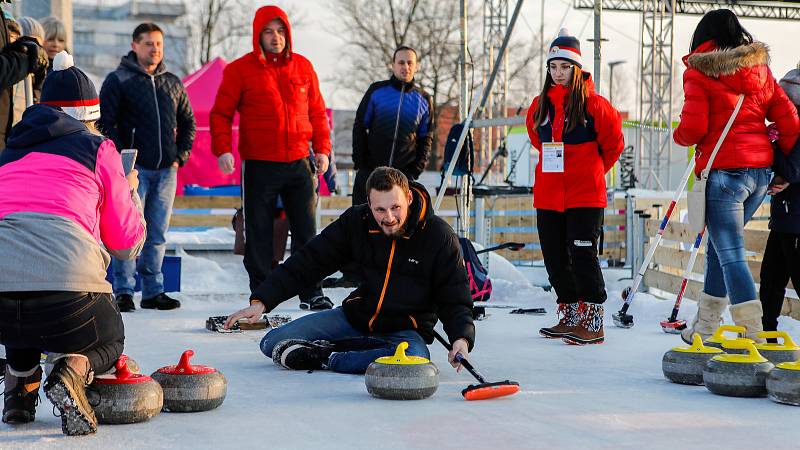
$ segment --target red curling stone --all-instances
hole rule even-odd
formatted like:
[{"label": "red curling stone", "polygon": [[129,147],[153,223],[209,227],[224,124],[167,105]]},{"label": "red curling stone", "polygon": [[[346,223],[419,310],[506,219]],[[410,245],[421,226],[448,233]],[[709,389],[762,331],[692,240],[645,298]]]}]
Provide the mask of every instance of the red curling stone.
[{"label": "red curling stone", "polygon": [[163,410],[170,412],[195,412],[212,410],[221,405],[225,399],[227,388],[227,380],[221,372],[212,367],[200,365],[191,365],[189,361],[194,354],[193,350],[187,350],[182,355],[177,365],[163,367],[152,374],[152,378],[160,384],[164,393],[164,401]]},{"label": "red curling stone", "polygon": [[127,363],[128,357],[123,354],[116,363],[114,372],[96,376],[93,381],[87,394],[90,398],[90,404],[93,397],[99,396],[99,402],[93,408],[99,423],[108,424],[121,424],[136,423],[146,421],[160,412],[163,405],[163,393],[160,385],[149,376],[130,372]]}]

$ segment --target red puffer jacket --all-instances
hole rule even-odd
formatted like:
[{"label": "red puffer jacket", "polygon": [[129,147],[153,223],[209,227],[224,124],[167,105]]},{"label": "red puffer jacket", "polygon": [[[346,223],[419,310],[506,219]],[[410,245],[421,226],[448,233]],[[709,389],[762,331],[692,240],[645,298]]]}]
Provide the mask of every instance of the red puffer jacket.
[{"label": "red puffer jacket", "polygon": [[[534,113],[538,107],[539,97],[534,98],[527,115],[526,125],[531,142],[541,154],[535,170],[534,195],[534,208],[562,211],[569,208],[586,207],[599,207],[603,208],[607,206],[605,175],[616,163],[624,147],[621,116],[606,99],[595,93],[593,82],[589,73],[584,72],[583,77],[589,91],[589,95],[586,101],[586,125],[578,125],[571,131],[565,134],[565,103],[570,88],[560,85],[555,85],[549,89],[547,95],[550,101],[550,109],[547,119],[538,127],[534,128]],[[564,173],[542,173],[541,141],[548,142],[564,142]]]},{"label": "red puffer jacket", "polygon": [[[266,6],[258,9],[253,22],[252,52],[247,54],[227,65],[210,116],[210,125],[212,137],[212,152],[218,156],[232,151],[232,125],[235,112],[239,113],[239,150],[242,160],[259,160],[279,162],[290,162],[309,157],[308,141],[312,141],[315,153],[330,154],[331,144],[325,104],[319,89],[318,79],[310,61],[291,50],[291,29],[286,13],[276,6]],[[274,19],[281,19],[285,24],[287,31],[285,51],[279,55],[268,54],[266,58],[260,47],[259,39],[262,28]]]},{"label": "red puffer jacket", "polygon": [[681,121],[674,133],[674,140],[678,145],[689,146],[696,144],[700,155],[696,163],[695,173],[699,174],[704,169],[713,150],[734,109],[740,94],[745,95],[742,106],[713,163],[713,168],[723,169],[771,167],[773,157],[773,151],[768,138],[765,120],[776,123],[780,135],[778,143],[781,150],[787,154],[797,139],[800,126],[796,109],[775,80],[768,66],[769,58],[767,45],[758,42],[729,49],[719,50],[712,40],[702,44],[692,53],[682,59],[688,67],[684,74],[684,91],[685,101],[681,115]]}]

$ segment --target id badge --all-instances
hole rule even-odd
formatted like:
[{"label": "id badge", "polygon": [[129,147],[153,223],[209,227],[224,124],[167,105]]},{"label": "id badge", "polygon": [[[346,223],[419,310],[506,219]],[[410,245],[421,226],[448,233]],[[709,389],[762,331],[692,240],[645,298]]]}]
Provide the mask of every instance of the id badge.
[{"label": "id badge", "polygon": [[542,145],[542,173],[564,173],[564,146],[563,142],[544,142]]}]

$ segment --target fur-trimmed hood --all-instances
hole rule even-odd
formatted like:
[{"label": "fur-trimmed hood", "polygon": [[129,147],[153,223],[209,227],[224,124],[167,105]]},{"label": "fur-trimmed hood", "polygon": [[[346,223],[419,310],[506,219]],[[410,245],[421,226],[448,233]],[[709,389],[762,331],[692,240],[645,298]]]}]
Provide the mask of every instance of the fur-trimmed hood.
[{"label": "fur-trimmed hood", "polygon": [[761,42],[755,42],[730,49],[718,49],[712,40],[700,45],[694,52],[683,58],[684,63],[690,70],[695,69],[706,76],[718,79],[735,91],[746,94],[759,91],[772,75],[768,67],[770,60],[768,46]]}]

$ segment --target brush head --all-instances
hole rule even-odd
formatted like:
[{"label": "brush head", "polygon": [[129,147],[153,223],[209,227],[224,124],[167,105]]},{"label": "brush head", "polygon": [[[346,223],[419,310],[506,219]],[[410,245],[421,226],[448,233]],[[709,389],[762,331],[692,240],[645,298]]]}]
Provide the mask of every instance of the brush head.
[{"label": "brush head", "polygon": [[483,383],[469,386],[462,391],[462,396],[467,400],[483,400],[509,396],[517,393],[520,389],[519,383],[514,381],[506,380],[505,381],[489,383]]},{"label": "brush head", "polygon": [[612,315],[612,319],[614,323],[617,327],[624,328],[630,328],[634,326],[633,316],[629,314],[620,311]]},{"label": "brush head", "polygon": [[672,334],[680,334],[682,330],[687,327],[685,320],[677,320],[671,321],[667,319],[660,322],[662,329],[665,333]]}]

